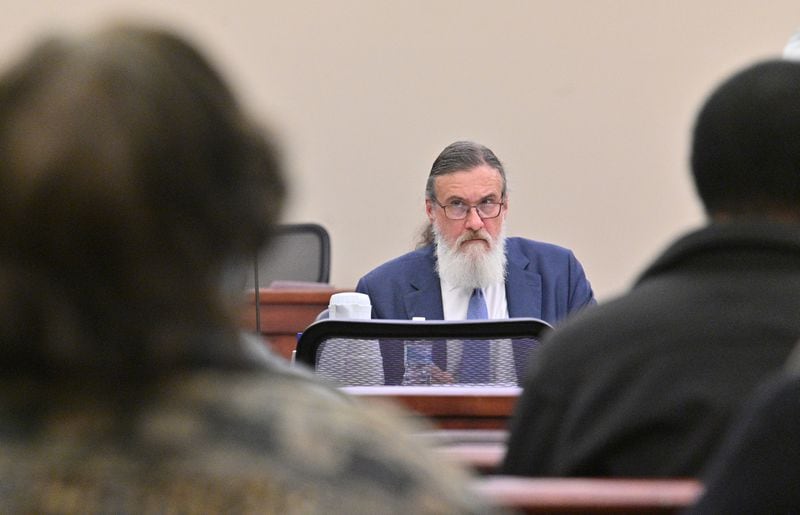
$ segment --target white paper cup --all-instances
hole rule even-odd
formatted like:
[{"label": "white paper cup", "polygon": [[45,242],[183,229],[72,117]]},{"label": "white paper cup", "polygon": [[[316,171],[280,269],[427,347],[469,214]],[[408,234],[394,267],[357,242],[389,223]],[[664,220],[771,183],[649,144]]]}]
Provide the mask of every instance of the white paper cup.
[{"label": "white paper cup", "polygon": [[371,303],[368,295],[354,292],[342,292],[331,295],[329,306],[329,319],[371,319]]}]

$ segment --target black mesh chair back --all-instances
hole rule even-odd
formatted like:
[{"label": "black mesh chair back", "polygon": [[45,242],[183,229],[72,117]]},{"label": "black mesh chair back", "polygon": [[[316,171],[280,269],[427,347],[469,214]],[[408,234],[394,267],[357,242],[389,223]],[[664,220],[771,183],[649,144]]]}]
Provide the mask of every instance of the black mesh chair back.
[{"label": "black mesh chair back", "polygon": [[[330,274],[330,239],[327,230],[321,225],[310,223],[284,224],[278,226],[269,246],[259,254],[257,261],[259,287],[269,287],[274,281],[328,283]],[[245,288],[253,288],[255,284],[255,273],[250,272]]]},{"label": "black mesh chair back", "polygon": [[306,328],[298,342],[295,360],[313,368],[318,376],[342,386],[405,385],[514,386],[520,385],[542,335],[552,327],[545,322],[531,317],[502,320],[428,321],[382,320],[345,320],[329,319],[317,321]]}]

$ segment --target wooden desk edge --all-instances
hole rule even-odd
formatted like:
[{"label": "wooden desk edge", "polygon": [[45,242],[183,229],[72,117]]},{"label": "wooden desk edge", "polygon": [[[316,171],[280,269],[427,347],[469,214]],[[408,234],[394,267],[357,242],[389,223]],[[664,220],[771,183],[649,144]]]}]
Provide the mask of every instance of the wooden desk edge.
[{"label": "wooden desk edge", "polygon": [[462,398],[467,397],[479,397],[518,398],[523,388],[516,386],[505,386],[499,387],[485,386],[344,386],[339,388],[348,394],[366,397],[388,397],[425,396],[438,397],[453,396]]},{"label": "wooden desk edge", "polygon": [[521,389],[517,387],[481,387],[463,386],[459,387],[437,386],[420,387],[414,386],[378,386],[376,387],[341,387],[345,393],[369,400],[388,400],[402,405],[411,410],[430,416],[448,417],[507,418],[511,416]]},{"label": "wooden desk edge", "polygon": [[[260,304],[271,304],[275,303],[286,304],[310,304],[314,305],[321,304],[328,305],[332,294],[349,290],[345,290],[333,287],[330,288],[311,288],[307,289],[299,288],[260,288],[258,298]],[[246,294],[249,304],[255,304],[255,290],[250,289]]]}]

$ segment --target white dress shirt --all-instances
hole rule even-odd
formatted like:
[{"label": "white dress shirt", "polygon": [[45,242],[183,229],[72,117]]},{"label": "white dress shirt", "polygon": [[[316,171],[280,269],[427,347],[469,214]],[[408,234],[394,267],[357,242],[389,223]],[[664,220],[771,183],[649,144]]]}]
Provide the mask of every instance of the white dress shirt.
[{"label": "white dress shirt", "polygon": [[[469,301],[473,290],[469,288],[465,288],[450,286],[441,278],[441,286],[444,320],[466,320]],[[487,305],[488,319],[509,319],[504,282],[500,282],[483,289],[484,296]]]}]

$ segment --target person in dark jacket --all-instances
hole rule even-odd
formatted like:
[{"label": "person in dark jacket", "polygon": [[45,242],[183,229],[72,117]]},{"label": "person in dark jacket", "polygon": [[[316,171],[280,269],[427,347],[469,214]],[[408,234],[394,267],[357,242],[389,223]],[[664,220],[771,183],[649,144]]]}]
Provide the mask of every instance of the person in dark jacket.
[{"label": "person in dark jacket", "polygon": [[800,512],[800,434],[800,376],[795,375],[781,375],[766,381],[747,404],[731,430],[720,451],[704,474],[705,492],[696,505],[690,510],[690,514],[713,514],[796,513]]},{"label": "person in dark jacket", "polygon": [[709,97],[696,117],[690,161],[695,184],[708,216],[709,224],[678,239],[645,271],[628,293],[577,315],[553,331],[535,358],[513,417],[503,473],[536,476],[697,476],[717,449],[733,415],[759,382],[782,366],[800,333],[800,188],[800,63],[767,60],[750,66],[723,82]]}]

